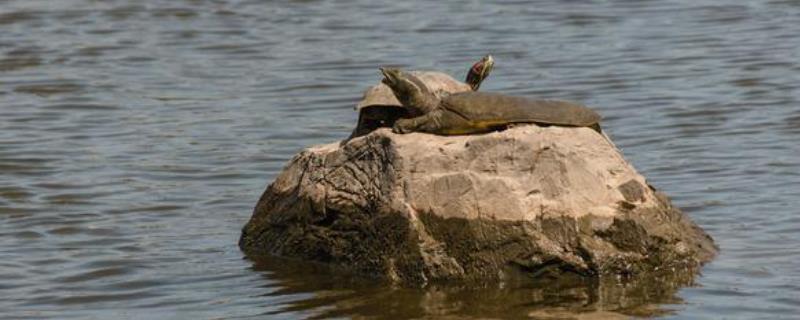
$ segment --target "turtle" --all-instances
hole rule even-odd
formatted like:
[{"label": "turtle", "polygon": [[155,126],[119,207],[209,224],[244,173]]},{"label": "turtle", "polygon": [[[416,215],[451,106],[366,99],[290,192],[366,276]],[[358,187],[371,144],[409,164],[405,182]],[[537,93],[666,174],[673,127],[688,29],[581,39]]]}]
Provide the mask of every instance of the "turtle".
[{"label": "turtle", "polygon": [[[499,130],[518,124],[532,123],[542,125],[589,127],[602,134],[599,124],[601,117],[597,112],[581,104],[559,100],[539,100],[496,93],[467,91],[455,93],[441,97],[433,94],[417,76],[397,68],[379,68],[384,76],[383,81],[406,107],[422,111],[422,115],[407,119],[400,119],[395,122],[392,130],[396,133],[422,132],[443,135],[458,135],[482,133]],[[405,104],[415,104],[410,106]]]},{"label": "turtle", "polygon": [[[403,118],[411,118],[421,116],[424,112],[413,107],[416,104],[410,103],[411,107],[404,107],[404,103],[400,102],[390,88],[382,82],[377,85],[371,87],[364,92],[362,100],[354,107],[359,113],[358,123],[351,135],[347,140],[364,135],[381,127],[392,127],[397,120]],[[414,81],[421,82],[420,86],[425,88],[435,95],[441,97],[454,93],[478,90],[482,82],[488,77],[494,66],[494,59],[490,54],[484,56],[470,67],[464,82],[457,81],[449,75],[441,72],[433,71],[408,71],[407,73],[414,76]]]}]

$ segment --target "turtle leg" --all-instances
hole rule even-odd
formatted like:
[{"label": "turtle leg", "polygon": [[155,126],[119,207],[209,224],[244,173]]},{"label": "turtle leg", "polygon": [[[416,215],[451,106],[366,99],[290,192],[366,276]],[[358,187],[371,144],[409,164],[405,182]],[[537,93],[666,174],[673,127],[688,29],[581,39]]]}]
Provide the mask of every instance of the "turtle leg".
[{"label": "turtle leg", "polygon": [[392,131],[395,133],[402,134],[414,132],[429,132],[434,121],[432,119],[432,114],[430,113],[425,115],[408,119],[401,119],[397,120],[393,126]]},{"label": "turtle leg", "polygon": [[448,113],[441,110],[435,110],[421,116],[408,119],[400,119],[393,125],[393,132],[398,133],[423,132],[437,134],[443,134],[446,129],[452,125],[447,116]]},{"label": "turtle leg", "polygon": [[461,134],[465,134],[472,133],[473,129],[471,123],[453,112],[444,111],[439,109],[418,117],[407,119],[401,119],[396,122],[393,127],[393,132],[398,133],[423,132],[427,133],[444,135]]}]

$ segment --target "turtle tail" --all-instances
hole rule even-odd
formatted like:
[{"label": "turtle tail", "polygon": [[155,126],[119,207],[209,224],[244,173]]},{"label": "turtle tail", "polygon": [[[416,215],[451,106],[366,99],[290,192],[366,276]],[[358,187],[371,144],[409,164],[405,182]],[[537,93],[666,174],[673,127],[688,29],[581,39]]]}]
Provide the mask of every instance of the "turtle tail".
[{"label": "turtle tail", "polygon": [[600,134],[613,148],[618,149],[617,147],[610,138],[602,129],[599,123],[596,123],[589,126],[588,127],[594,130]]}]

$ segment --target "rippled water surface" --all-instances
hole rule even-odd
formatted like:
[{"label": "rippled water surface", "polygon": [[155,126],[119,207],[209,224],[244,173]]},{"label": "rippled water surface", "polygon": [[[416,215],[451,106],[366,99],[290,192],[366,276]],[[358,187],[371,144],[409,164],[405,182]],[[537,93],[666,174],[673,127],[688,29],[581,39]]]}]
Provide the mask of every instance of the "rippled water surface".
[{"label": "rippled water surface", "polygon": [[[0,0],[0,316],[6,318],[274,318],[390,316],[395,317],[562,317],[613,318],[621,314],[683,318],[797,319],[800,308],[800,1],[649,1],[457,2],[188,0]],[[547,297],[583,293],[549,288],[447,288],[399,289],[278,261],[246,261],[235,243],[261,192],[293,154],[306,146],[344,139],[357,119],[353,108],[364,88],[379,81],[377,66],[388,64],[417,69],[438,69],[462,78],[470,62],[492,52],[498,65],[481,90],[583,101],[605,115],[604,127],[639,171],[666,193],[717,240],[722,252],[690,286],[659,294],[625,293],[637,308],[626,309],[596,301],[578,305]]]}]

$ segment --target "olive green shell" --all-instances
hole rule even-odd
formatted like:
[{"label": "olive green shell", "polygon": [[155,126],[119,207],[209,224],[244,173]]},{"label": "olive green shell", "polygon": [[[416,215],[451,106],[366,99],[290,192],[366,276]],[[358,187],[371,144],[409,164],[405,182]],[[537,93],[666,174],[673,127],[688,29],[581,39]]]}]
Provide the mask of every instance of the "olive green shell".
[{"label": "olive green shell", "polygon": [[566,126],[591,126],[597,124],[601,119],[600,115],[591,109],[579,104],[560,100],[535,100],[521,97],[509,96],[495,93],[479,92],[465,92],[447,96],[443,99],[440,107],[457,114],[469,121],[481,126],[486,126],[516,123],[536,123]]}]

